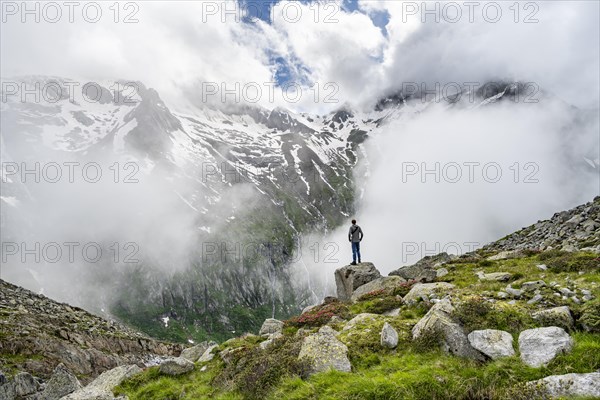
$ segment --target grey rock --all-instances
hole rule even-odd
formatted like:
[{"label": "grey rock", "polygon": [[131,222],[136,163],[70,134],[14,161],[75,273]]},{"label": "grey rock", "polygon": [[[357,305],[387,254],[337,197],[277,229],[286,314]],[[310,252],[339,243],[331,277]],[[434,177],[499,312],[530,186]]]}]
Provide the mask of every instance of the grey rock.
[{"label": "grey rock", "polygon": [[324,372],[331,369],[344,372],[351,372],[351,364],[347,356],[348,348],[336,338],[335,334],[328,330],[323,330],[305,337],[302,344],[298,359],[308,362],[309,368],[308,374],[310,375],[321,372]]},{"label": "grey rock", "polygon": [[194,363],[187,359],[181,357],[177,357],[168,359],[162,362],[159,367],[159,372],[166,375],[175,376],[184,374],[190,372],[194,369]]},{"label": "grey rock", "polygon": [[103,373],[99,376],[87,386],[72,393],[62,398],[61,400],[112,400],[115,398],[112,394],[113,389],[127,379],[143,371],[136,365],[123,365],[125,366],[120,366]]},{"label": "grey rock", "polygon": [[422,299],[424,295],[426,299],[433,293],[446,294],[455,287],[453,284],[445,282],[436,282],[434,283],[418,283],[413,286],[403,299],[405,303],[411,304],[416,302],[420,299]]},{"label": "grey rock", "polygon": [[406,281],[404,279],[398,276],[390,276],[388,277],[384,277],[378,278],[372,281],[358,287],[353,293],[351,297],[351,301],[355,302],[362,296],[368,293],[378,290],[387,289],[391,289]]},{"label": "grey rock", "polygon": [[536,294],[528,301],[526,302],[529,304],[534,304],[543,300],[543,296],[540,294]]},{"label": "grey rock", "polygon": [[388,348],[392,349],[398,346],[398,334],[396,330],[387,322],[385,322],[380,335],[380,341],[382,346]]},{"label": "grey rock", "polygon": [[259,335],[263,336],[264,335],[268,335],[276,333],[281,333],[283,329],[284,323],[281,321],[276,319],[270,318],[265,320],[260,329],[259,334]]},{"label": "grey rock", "polygon": [[596,398],[600,397],[600,372],[593,372],[589,373],[580,373],[582,374],[573,373],[562,375],[552,375],[536,381],[527,382],[528,387],[534,388],[543,395],[547,396],[551,399],[577,397]]},{"label": "grey rock", "polygon": [[515,298],[519,298],[523,295],[523,291],[518,289],[515,289],[509,286],[508,285],[505,289],[505,292]]},{"label": "grey rock", "polygon": [[559,292],[565,296],[570,297],[571,297],[575,295],[575,292],[574,292],[567,288],[562,288],[558,291],[561,291]]},{"label": "grey rock", "polygon": [[81,384],[75,375],[73,374],[61,363],[55,368],[51,377],[46,383],[46,385],[43,391],[37,395],[37,398],[47,400],[58,400],[82,388]]},{"label": "grey rock", "polygon": [[381,277],[380,273],[372,263],[361,263],[357,265],[348,265],[338,269],[335,272],[335,276],[337,296],[340,301],[349,302],[355,290],[359,287]]},{"label": "grey rock", "polygon": [[205,341],[196,345],[185,349],[181,352],[180,357],[188,360],[192,362],[196,362],[204,353],[208,347],[218,344],[213,341]]},{"label": "grey rock", "polygon": [[212,346],[208,347],[201,357],[198,360],[198,362],[207,362],[211,361],[214,357],[214,355],[213,351],[220,346],[216,345],[210,345]]},{"label": "grey rock", "polygon": [[535,266],[537,267],[537,268],[544,271],[548,269],[546,265],[544,264],[539,264]]},{"label": "grey rock", "polygon": [[436,270],[436,274],[437,278],[440,278],[445,276],[448,275],[449,271],[445,268],[440,268]]},{"label": "grey rock", "polygon": [[37,392],[39,388],[39,384],[32,375],[26,372],[21,372],[14,376],[13,380],[14,390],[17,396],[23,397]]},{"label": "grey rock", "polygon": [[511,334],[507,332],[499,330],[488,329],[486,330],[480,330],[472,331],[468,336],[468,340],[472,347],[494,360],[500,358],[513,356],[515,353],[513,346],[513,339]]},{"label": "grey rock", "polygon": [[424,282],[430,282],[434,281],[437,276],[436,270],[433,269],[433,267],[425,264],[420,264],[416,264],[407,266],[403,266],[389,273],[390,276],[399,276],[403,278],[408,280],[412,280]]},{"label": "grey rock", "polygon": [[518,341],[522,361],[526,364],[532,367],[540,367],[546,365],[559,354],[569,352],[572,348],[573,344],[573,340],[564,329],[557,327],[545,327],[526,330],[520,333]]},{"label": "grey rock", "polygon": [[539,281],[534,281],[524,282],[521,286],[521,290],[528,292],[529,291],[533,291],[542,287],[546,287],[546,283],[542,280],[537,280]]},{"label": "grey rock", "polygon": [[487,281],[498,281],[502,282],[507,281],[511,279],[513,275],[511,273],[505,272],[498,272],[488,273],[478,272],[477,275],[480,280]]},{"label": "grey rock", "polygon": [[471,346],[463,328],[454,320],[451,315],[454,309],[449,300],[445,299],[434,305],[422,319],[413,327],[412,332],[413,339],[417,339],[429,333],[439,334],[441,338],[441,344],[444,350],[457,356],[479,360],[483,361],[485,359],[483,355]]}]

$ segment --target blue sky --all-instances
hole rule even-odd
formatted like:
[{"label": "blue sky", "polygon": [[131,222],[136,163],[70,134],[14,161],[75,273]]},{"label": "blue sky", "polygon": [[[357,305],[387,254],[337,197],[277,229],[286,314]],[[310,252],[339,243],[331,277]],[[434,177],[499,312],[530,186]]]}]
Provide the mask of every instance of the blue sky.
[{"label": "blue sky", "polygon": [[[308,69],[300,63],[287,59],[276,53],[269,54],[271,64],[275,69],[274,79],[280,87],[286,83],[293,82],[305,83],[305,76]],[[270,14],[272,6],[282,0],[238,0],[250,14],[246,22],[250,23],[253,19],[258,18],[268,23],[271,23]],[[373,24],[381,29],[383,34],[387,36],[387,32],[385,27],[389,21],[389,14],[386,12],[378,12],[370,15]],[[346,12],[350,13],[358,10],[358,0],[343,0],[342,9]],[[310,3],[316,0],[298,0],[302,3]]]}]

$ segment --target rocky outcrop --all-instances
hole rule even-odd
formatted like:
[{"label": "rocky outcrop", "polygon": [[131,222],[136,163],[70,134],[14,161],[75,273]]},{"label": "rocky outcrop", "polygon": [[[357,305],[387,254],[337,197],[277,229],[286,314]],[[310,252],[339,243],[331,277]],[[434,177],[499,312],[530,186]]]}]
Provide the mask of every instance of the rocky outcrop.
[{"label": "rocky outcrop", "polygon": [[460,324],[453,320],[452,315],[454,308],[448,299],[444,299],[434,305],[422,319],[413,327],[412,332],[413,339],[418,339],[425,335],[431,334],[439,336],[443,349],[448,352],[456,356],[474,359],[483,361],[485,359],[481,353],[472,347],[463,328]]},{"label": "rocky outcrop", "polygon": [[62,398],[61,400],[103,400],[107,399],[111,400],[115,398],[112,393],[114,388],[120,384],[126,379],[138,374],[142,371],[137,365],[124,365],[105,372],[85,387],[74,392]]},{"label": "rocky outcrop", "polygon": [[175,376],[184,374],[190,372],[194,369],[194,363],[184,358],[180,357],[176,357],[165,360],[160,364],[159,368],[159,372],[166,375]]},{"label": "rocky outcrop", "polygon": [[413,286],[403,299],[405,303],[411,304],[415,303],[420,300],[424,301],[429,302],[430,298],[434,297],[438,295],[445,295],[449,291],[455,287],[453,284],[445,282],[438,282],[434,283],[428,283],[422,284],[418,283]]},{"label": "rocky outcrop", "polygon": [[259,331],[259,335],[263,336],[267,336],[276,333],[281,333],[283,328],[284,324],[283,322],[276,319],[270,318],[265,320]]},{"label": "rocky outcrop", "polygon": [[487,251],[512,251],[525,249],[540,250],[546,250],[551,248],[571,251],[584,249],[600,253],[600,201],[600,197],[596,197],[593,201],[579,206],[570,210],[555,213],[549,220],[539,221],[535,224],[525,228],[491,244],[486,245],[483,249]]},{"label": "rocky outcrop", "polygon": [[518,341],[521,358],[524,363],[532,367],[538,367],[545,366],[559,354],[569,352],[573,346],[573,340],[564,329],[557,327],[546,327],[526,330],[520,333]]},{"label": "rocky outcrop", "polygon": [[214,357],[214,352],[219,346],[215,344],[208,347],[203,354],[198,360],[198,362],[207,362],[211,361]]},{"label": "rocky outcrop", "polygon": [[0,311],[4,317],[0,319],[0,327],[3,337],[0,343],[0,364],[3,363],[2,354],[22,355],[23,361],[16,365],[17,369],[44,379],[49,379],[57,366],[62,363],[68,371],[76,375],[86,384],[103,372],[124,364],[134,364],[143,366],[148,362],[157,358],[178,355],[183,345],[161,342],[131,330],[114,321],[104,319],[91,314],[79,308],[60,303],[0,280]]},{"label": "rocky outcrop", "polygon": [[468,335],[468,339],[471,346],[493,360],[504,357],[512,357],[515,353],[513,346],[513,339],[511,334],[505,331],[490,329],[480,330],[473,331]]},{"label": "rocky outcrop", "polygon": [[437,276],[437,274],[433,267],[425,263],[416,263],[416,264],[407,266],[403,266],[389,273],[390,276],[399,276],[407,280],[414,280],[420,282],[431,282],[435,280]]},{"label": "rocky outcrop", "polygon": [[347,355],[348,349],[345,345],[336,338],[335,331],[329,327],[322,327],[319,331],[304,338],[298,359],[306,361],[309,367],[308,375],[311,375],[319,372],[323,372],[331,369],[344,372],[351,372],[351,365]]},{"label": "rocky outcrop", "polygon": [[46,400],[58,400],[69,394],[81,389],[81,385],[77,377],[67,370],[63,364],[59,364],[54,371],[51,378],[46,382],[45,389],[39,394],[38,398]]},{"label": "rocky outcrop", "polygon": [[562,375],[552,375],[536,381],[528,382],[527,386],[533,389],[544,398],[558,399],[559,398],[581,397],[590,398],[600,398],[600,372],[577,374],[573,373]]},{"label": "rocky outcrop", "polygon": [[354,291],[351,297],[351,301],[355,302],[362,296],[368,293],[379,290],[383,290],[392,289],[405,281],[406,280],[398,276],[391,276],[385,277],[378,278],[359,287]]},{"label": "rocky outcrop", "polygon": [[212,346],[217,345],[217,343],[213,341],[205,341],[196,345],[185,349],[181,352],[180,357],[188,360],[192,362],[196,362],[204,353],[208,348]]},{"label": "rocky outcrop", "polygon": [[372,263],[365,262],[355,265],[348,265],[338,269],[335,272],[335,279],[337,292],[337,296],[340,301],[349,302],[355,290],[359,287],[381,277],[380,273]]}]

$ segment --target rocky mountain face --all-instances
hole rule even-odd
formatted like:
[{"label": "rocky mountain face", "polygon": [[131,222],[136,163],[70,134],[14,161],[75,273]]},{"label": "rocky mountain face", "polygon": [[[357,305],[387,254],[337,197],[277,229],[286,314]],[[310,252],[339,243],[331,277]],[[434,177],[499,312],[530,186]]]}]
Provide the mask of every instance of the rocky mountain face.
[{"label": "rocky mountain face", "polygon": [[[312,300],[299,272],[288,268],[302,233],[313,231],[328,232],[353,214],[357,198],[352,175],[358,162],[365,157],[364,142],[394,120],[419,113],[440,100],[421,93],[393,93],[380,100],[374,110],[363,113],[345,106],[325,115],[297,114],[281,108],[270,110],[254,106],[226,105],[219,109],[193,103],[173,106],[162,101],[159,93],[140,82],[111,81],[92,83],[61,78],[33,76],[13,80],[30,91],[36,84],[46,89],[41,96],[8,95],[1,105],[2,189],[1,225],[3,241],[26,242],[94,241],[109,255],[115,242],[137,244],[141,251],[137,262],[130,264],[110,260],[100,265],[22,262],[18,256],[3,264],[2,275],[7,280],[100,313],[102,309],[151,335],[180,341],[225,338],[236,332],[255,329],[267,316],[292,314]],[[63,168],[63,182],[56,184],[23,179],[20,168],[33,168],[33,164],[47,165],[51,163],[99,163],[109,184],[65,183],[67,168]],[[469,108],[492,107],[499,102],[512,102],[526,90],[521,83],[500,83],[442,101],[444,107]],[[65,288],[63,276],[78,284]]]},{"label": "rocky mountain face", "polygon": [[123,364],[151,365],[162,358],[180,354],[182,345],[158,341],[130,329],[113,320],[107,320],[89,313],[79,308],[56,302],[42,295],[36,294],[0,279],[0,360],[1,368],[4,373],[27,372],[38,377],[46,379],[51,377],[56,367],[61,364],[85,384],[103,372]]},{"label": "rocky mountain face", "polygon": [[[586,231],[587,219],[596,220],[599,198],[529,227],[550,226],[543,234],[508,246],[505,238],[459,258],[442,253],[383,276],[371,262],[343,266],[334,272],[338,298],[329,297],[287,320],[266,319],[260,329],[225,341],[196,343],[184,349],[182,345],[158,342],[111,322],[0,280],[0,321],[2,325],[0,398],[85,400],[98,399],[162,399],[176,396],[190,400],[204,397],[241,399],[328,396],[341,399],[356,396],[384,395],[391,398],[430,398],[451,399],[486,398],[503,399],[600,397],[600,301],[600,248],[597,239],[600,226]],[[580,248],[574,251],[567,235],[562,243],[546,241],[565,227],[572,237],[581,229],[586,233]],[[330,379],[331,370],[339,371]]]},{"label": "rocky mountain face", "polygon": [[488,250],[513,250],[532,249],[539,250],[556,249],[566,251],[586,250],[600,252],[600,197],[596,197],[593,201],[569,210],[556,213],[548,220],[541,221],[520,230],[484,247]]}]

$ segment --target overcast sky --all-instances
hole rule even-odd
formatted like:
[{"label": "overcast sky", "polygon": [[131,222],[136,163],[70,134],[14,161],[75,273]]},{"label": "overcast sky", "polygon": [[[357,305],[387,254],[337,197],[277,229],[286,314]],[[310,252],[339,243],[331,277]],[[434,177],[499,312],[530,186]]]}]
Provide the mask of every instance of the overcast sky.
[{"label": "overcast sky", "polygon": [[[245,1],[240,3],[156,1],[120,3],[118,15],[110,3],[103,3],[101,15],[95,23],[96,8],[81,3],[72,10],[59,1],[60,17],[54,8],[35,2],[27,3],[33,13],[24,13],[21,2],[2,2],[2,77],[26,74],[54,75],[95,80],[100,78],[138,80],[158,90],[169,104],[182,101],[183,97],[201,90],[203,81],[227,84],[276,81],[280,86],[296,82],[305,88],[304,97],[297,103],[288,102],[276,89],[276,100],[271,102],[265,92],[259,101],[268,108],[279,105],[295,110],[322,112],[337,106],[323,101],[329,91],[323,90],[325,83],[332,82],[340,89],[333,97],[340,103],[349,102],[357,106],[370,106],[381,94],[401,87],[402,82],[424,82],[433,88],[434,82],[447,83],[483,82],[493,78],[533,82],[573,104],[583,107],[597,107],[599,99],[599,3],[595,1],[560,1],[520,2],[516,8],[512,2],[483,3],[470,7],[463,2],[429,3],[424,10],[421,2],[358,0],[319,3],[307,2],[260,2]],[[260,18],[238,18],[226,12],[235,9]],[[316,103],[306,85],[316,85],[322,91]]]}]

